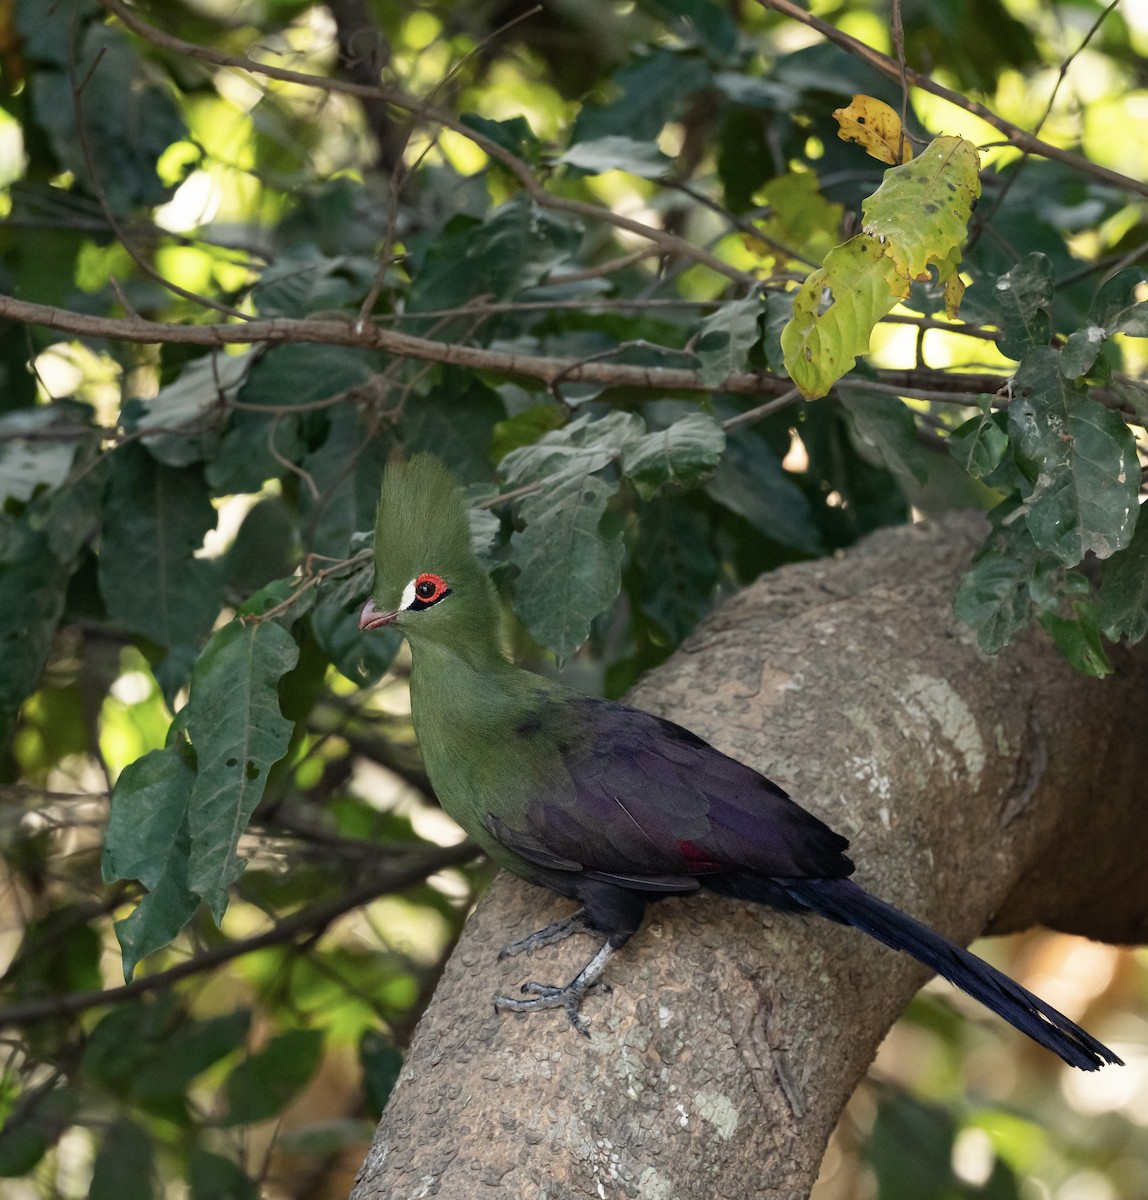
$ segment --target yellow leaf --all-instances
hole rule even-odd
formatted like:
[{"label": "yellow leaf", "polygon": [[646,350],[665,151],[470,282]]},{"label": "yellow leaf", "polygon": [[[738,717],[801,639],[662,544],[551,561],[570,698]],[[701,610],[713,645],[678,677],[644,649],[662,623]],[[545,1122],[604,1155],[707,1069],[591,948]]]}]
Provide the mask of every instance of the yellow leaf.
[{"label": "yellow leaf", "polygon": [[899,115],[888,105],[876,98],[862,94],[853,95],[849,106],[834,111],[832,115],[839,122],[838,138],[858,143],[873,157],[892,165],[909,162],[913,156],[912,148],[904,135]]}]

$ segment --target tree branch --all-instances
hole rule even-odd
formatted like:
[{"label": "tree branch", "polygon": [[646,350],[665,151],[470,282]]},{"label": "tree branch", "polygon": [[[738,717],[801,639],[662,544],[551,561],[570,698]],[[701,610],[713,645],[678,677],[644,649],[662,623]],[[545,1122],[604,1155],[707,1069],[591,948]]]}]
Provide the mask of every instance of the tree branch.
[{"label": "tree branch", "polygon": [[[587,382],[613,387],[660,391],[721,392],[749,395],[781,395],[793,387],[789,379],[765,373],[731,375],[716,388],[692,370],[518,354],[418,337],[341,317],[276,318],[252,320],[242,324],[174,325],[133,316],[121,318],[98,317],[0,295],[0,317],[48,328],[80,337],[105,338],[143,344],[168,343],[211,347],[316,343],[379,351],[399,357],[535,379],[549,387],[558,382]],[[944,392],[958,403],[961,396],[996,392],[1006,384],[1008,376],[993,373],[965,374],[946,371],[891,371],[878,371],[878,378],[910,388],[930,387]],[[289,403],[280,409],[260,405],[261,412],[295,411]],[[162,432],[150,427],[146,433]]]}]

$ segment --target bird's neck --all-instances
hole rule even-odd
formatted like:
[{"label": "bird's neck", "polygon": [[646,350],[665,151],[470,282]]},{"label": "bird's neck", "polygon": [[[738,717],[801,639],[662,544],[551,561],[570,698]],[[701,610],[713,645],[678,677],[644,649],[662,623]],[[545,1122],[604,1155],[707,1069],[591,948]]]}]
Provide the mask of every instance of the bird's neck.
[{"label": "bird's neck", "polygon": [[536,678],[508,662],[498,646],[490,642],[472,644],[463,649],[435,642],[412,639],[411,697],[416,726],[428,723],[450,726],[484,724],[500,716],[508,704],[517,704],[524,681]]}]

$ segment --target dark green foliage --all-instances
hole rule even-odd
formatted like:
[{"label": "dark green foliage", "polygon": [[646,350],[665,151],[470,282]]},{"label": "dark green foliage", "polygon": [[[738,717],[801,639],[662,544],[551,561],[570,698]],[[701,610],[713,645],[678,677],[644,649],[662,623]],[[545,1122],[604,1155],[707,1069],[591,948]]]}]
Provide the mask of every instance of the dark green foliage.
[{"label": "dark green foliage", "polygon": [[884,1095],[878,1113],[867,1156],[876,1176],[881,1200],[1019,1200],[1020,1193],[1016,1176],[1000,1158],[994,1160],[991,1174],[984,1184],[972,1185],[957,1177],[953,1170],[952,1159],[956,1130],[951,1114],[934,1106],[926,1106],[903,1092]]}]

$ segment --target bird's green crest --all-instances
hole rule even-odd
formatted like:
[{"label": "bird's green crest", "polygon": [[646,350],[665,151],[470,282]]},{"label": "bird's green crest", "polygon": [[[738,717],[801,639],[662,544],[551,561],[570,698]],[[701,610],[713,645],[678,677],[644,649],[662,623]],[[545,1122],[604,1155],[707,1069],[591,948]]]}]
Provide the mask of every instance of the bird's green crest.
[{"label": "bird's green crest", "polygon": [[393,614],[393,623],[409,638],[441,645],[468,659],[500,659],[500,612],[493,584],[473,551],[467,505],[454,477],[436,457],[418,454],[407,462],[388,465],[384,473],[375,534],[375,582],[371,599],[376,611]]},{"label": "bird's green crest", "polygon": [[[385,469],[375,528],[376,583],[401,591],[408,582],[422,572],[431,571],[442,573],[444,569],[473,561],[469,520],[462,494],[454,477],[440,460],[430,455],[420,453],[406,462],[391,463]],[[387,598],[376,591],[376,597],[385,602]]]}]

